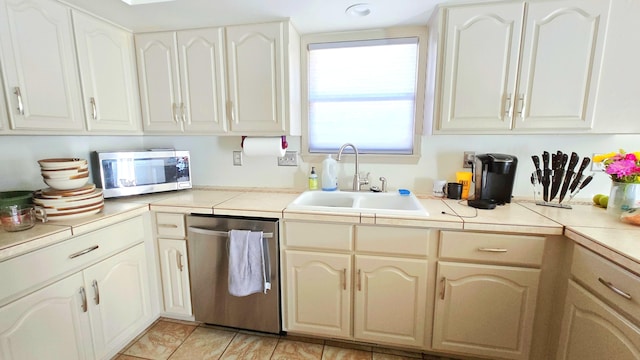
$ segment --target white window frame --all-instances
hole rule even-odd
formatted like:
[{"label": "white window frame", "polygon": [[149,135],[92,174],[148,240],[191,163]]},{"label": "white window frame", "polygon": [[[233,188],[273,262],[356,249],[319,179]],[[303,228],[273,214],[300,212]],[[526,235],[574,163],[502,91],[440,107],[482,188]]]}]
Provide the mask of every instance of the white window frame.
[{"label": "white window frame", "polygon": [[417,163],[421,155],[421,138],[423,131],[426,80],[425,82],[426,70],[427,28],[417,26],[346,32],[303,35],[301,39],[301,113],[302,126],[301,153],[304,161],[311,162],[319,162],[326,158],[326,153],[322,154],[309,152],[309,145],[308,126],[309,116],[308,51],[309,44],[349,41],[418,37],[418,52],[416,92],[414,115],[414,138],[412,154],[361,154],[360,160],[370,163]]}]

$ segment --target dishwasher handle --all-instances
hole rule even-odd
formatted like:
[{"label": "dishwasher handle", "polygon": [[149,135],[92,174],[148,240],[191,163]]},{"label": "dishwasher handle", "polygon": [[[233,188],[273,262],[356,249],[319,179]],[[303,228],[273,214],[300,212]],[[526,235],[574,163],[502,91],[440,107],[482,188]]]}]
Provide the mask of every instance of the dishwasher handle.
[{"label": "dishwasher handle", "polygon": [[[230,232],[226,231],[221,231],[198,227],[192,226],[188,226],[188,230],[192,232],[205,235],[209,235],[221,237],[228,237]],[[273,237],[273,233],[263,233],[263,238],[267,239]]]}]

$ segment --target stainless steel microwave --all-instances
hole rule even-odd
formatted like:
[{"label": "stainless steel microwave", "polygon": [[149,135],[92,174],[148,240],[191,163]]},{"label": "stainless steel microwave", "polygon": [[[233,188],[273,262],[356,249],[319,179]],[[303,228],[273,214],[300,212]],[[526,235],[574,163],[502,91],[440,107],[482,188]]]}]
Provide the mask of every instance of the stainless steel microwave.
[{"label": "stainless steel microwave", "polygon": [[102,188],[104,197],[109,198],[192,188],[190,161],[190,155],[188,151],[163,150],[149,150],[147,151],[129,151],[95,152],[91,153],[91,160],[93,179],[96,186]]}]

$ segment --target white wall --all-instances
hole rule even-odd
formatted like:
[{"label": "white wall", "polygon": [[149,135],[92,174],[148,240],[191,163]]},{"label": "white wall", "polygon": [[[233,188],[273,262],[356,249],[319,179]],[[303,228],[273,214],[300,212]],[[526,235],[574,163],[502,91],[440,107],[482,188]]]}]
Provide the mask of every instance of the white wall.
[{"label": "white wall", "polygon": [[[192,151],[193,176],[195,186],[220,186],[306,189],[307,178],[311,165],[321,169],[321,163],[306,164],[299,159],[299,167],[278,167],[276,158],[251,157],[243,156],[243,166],[232,166],[232,151],[240,149],[240,137],[182,136],[110,137],[102,136],[0,136],[0,151],[4,156],[0,157],[0,191],[23,189],[35,190],[45,187],[39,174],[38,159],[53,157],[73,157],[88,158],[90,151],[160,147],[172,147]],[[378,177],[383,176],[388,179],[390,189],[406,188],[418,193],[430,193],[433,179],[455,180],[455,171],[461,171],[462,151],[471,150],[480,153],[494,152],[515,155],[519,160],[514,196],[532,197],[529,178],[533,168],[530,155],[560,150],[566,152],[576,151],[581,157],[588,156],[595,152],[611,152],[621,148],[630,151],[640,151],[640,135],[438,135],[422,137],[422,157],[418,164],[379,164],[361,163],[361,171],[371,172],[372,183],[379,185]],[[597,193],[608,193],[610,184],[607,174],[597,173],[593,182],[585,190],[579,198],[588,198]],[[340,188],[349,189],[353,172],[353,155],[346,155],[339,165]],[[300,138],[289,138],[291,150],[300,150]]]}]

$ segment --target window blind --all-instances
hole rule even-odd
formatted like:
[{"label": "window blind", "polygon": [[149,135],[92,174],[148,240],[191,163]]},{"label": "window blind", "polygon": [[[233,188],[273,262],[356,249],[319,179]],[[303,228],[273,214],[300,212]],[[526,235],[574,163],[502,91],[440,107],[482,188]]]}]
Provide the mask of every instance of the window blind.
[{"label": "window blind", "polygon": [[343,144],[349,142],[356,145],[360,153],[389,154],[413,154],[414,136],[418,48],[418,38],[396,38],[392,39],[352,41],[309,44],[309,73],[308,77],[309,111],[308,125],[309,149],[310,153],[321,153],[334,152]]}]

